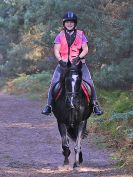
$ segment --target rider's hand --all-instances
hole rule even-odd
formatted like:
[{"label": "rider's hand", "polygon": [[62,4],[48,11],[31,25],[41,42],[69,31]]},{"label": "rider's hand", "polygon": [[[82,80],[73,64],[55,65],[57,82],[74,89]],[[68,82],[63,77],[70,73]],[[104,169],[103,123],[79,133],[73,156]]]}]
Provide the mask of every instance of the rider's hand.
[{"label": "rider's hand", "polygon": [[78,63],[81,59],[78,55],[77,57],[73,59],[72,63],[76,65],[77,63],[78,65]]},{"label": "rider's hand", "polygon": [[64,68],[67,67],[67,62],[65,62],[61,60],[59,62],[60,66]]}]

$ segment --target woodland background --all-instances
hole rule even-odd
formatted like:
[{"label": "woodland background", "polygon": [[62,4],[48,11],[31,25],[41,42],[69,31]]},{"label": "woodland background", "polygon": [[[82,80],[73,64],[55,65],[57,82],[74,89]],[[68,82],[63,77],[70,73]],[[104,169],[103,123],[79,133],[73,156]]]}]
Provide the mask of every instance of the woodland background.
[{"label": "woodland background", "polygon": [[51,77],[57,63],[53,53],[53,41],[56,35],[62,28],[62,17],[66,11],[74,11],[78,17],[78,28],[84,30],[89,42],[89,53],[86,58],[86,62],[90,70],[96,87],[99,100],[105,112],[103,116],[97,118],[93,116],[89,121],[89,130],[92,132],[98,132],[110,136],[110,146],[114,146],[119,149],[120,154],[119,157],[123,163],[121,164],[128,164],[128,162],[133,160],[131,157],[133,141],[133,0],[37,0],[0,0],[0,88],[11,94],[24,95],[28,96],[33,99],[45,99],[47,95],[47,91]]}]

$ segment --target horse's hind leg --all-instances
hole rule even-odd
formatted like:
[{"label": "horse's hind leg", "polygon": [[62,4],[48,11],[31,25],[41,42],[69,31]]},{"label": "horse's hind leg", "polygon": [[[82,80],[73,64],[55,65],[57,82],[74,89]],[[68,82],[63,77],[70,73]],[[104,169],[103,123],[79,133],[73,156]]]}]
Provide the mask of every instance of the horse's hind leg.
[{"label": "horse's hind leg", "polygon": [[75,161],[73,167],[76,168],[74,167],[79,167],[80,163],[84,162],[83,161],[83,159],[81,149],[81,142],[83,129],[85,125],[85,121],[83,121],[79,123],[78,132],[76,143],[76,145],[74,149],[75,151]]},{"label": "horse's hind leg", "polygon": [[64,161],[64,165],[68,165],[69,163],[69,159],[68,158],[71,152],[70,153],[69,146],[69,140],[67,134],[67,129],[65,125],[66,124],[62,124],[58,123],[58,126],[59,130],[62,140],[62,146],[63,152],[62,152],[65,158]]}]

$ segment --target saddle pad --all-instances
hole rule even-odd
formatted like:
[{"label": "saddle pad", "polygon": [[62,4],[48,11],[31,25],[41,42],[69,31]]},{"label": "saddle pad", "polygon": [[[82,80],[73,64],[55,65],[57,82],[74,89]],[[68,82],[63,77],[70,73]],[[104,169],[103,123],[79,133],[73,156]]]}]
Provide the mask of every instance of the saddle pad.
[{"label": "saddle pad", "polygon": [[[88,104],[90,102],[91,96],[91,88],[89,84],[87,82],[83,81],[82,81],[81,87],[86,97]],[[58,82],[54,87],[54,91],[53,96],[55,101],[57,101],[60,96],[62,92],[62,90],[61,83]]]},{"label": "saddle pad", "polygon": [[91,98],[91,88],[89,84],[83,80],[81,86],[82,89],[86,97],[88,104],[90,102]]}]

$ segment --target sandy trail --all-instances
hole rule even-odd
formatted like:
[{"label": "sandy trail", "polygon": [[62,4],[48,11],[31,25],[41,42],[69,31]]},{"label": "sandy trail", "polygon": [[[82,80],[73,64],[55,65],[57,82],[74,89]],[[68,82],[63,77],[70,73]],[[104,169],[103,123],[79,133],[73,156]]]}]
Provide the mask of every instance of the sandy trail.
[{"label": "sandy trail", "polygon": [[89,143],[90,135],[85,141],[84,139],[82,145],[83,155],[84,161],[81,167],[77,170],[73,170],[72,166],[73,164],[73,158],[74,154],[73,150],[74,146],[71,142],[71,147],[70,165],[67,167],[62,167],[63,159],[61,147],[61,142],[59,133],[57,127],[56,121],[54,116],[48,117],[41,115],[41,102],[28,100],[27,98],[21,98],[0,93],[0,177],[95,177],[131,177],[132,175],[126,171],[121,170],[115,167],[110,158],[111,150],[107,149],[99,149]]}]

